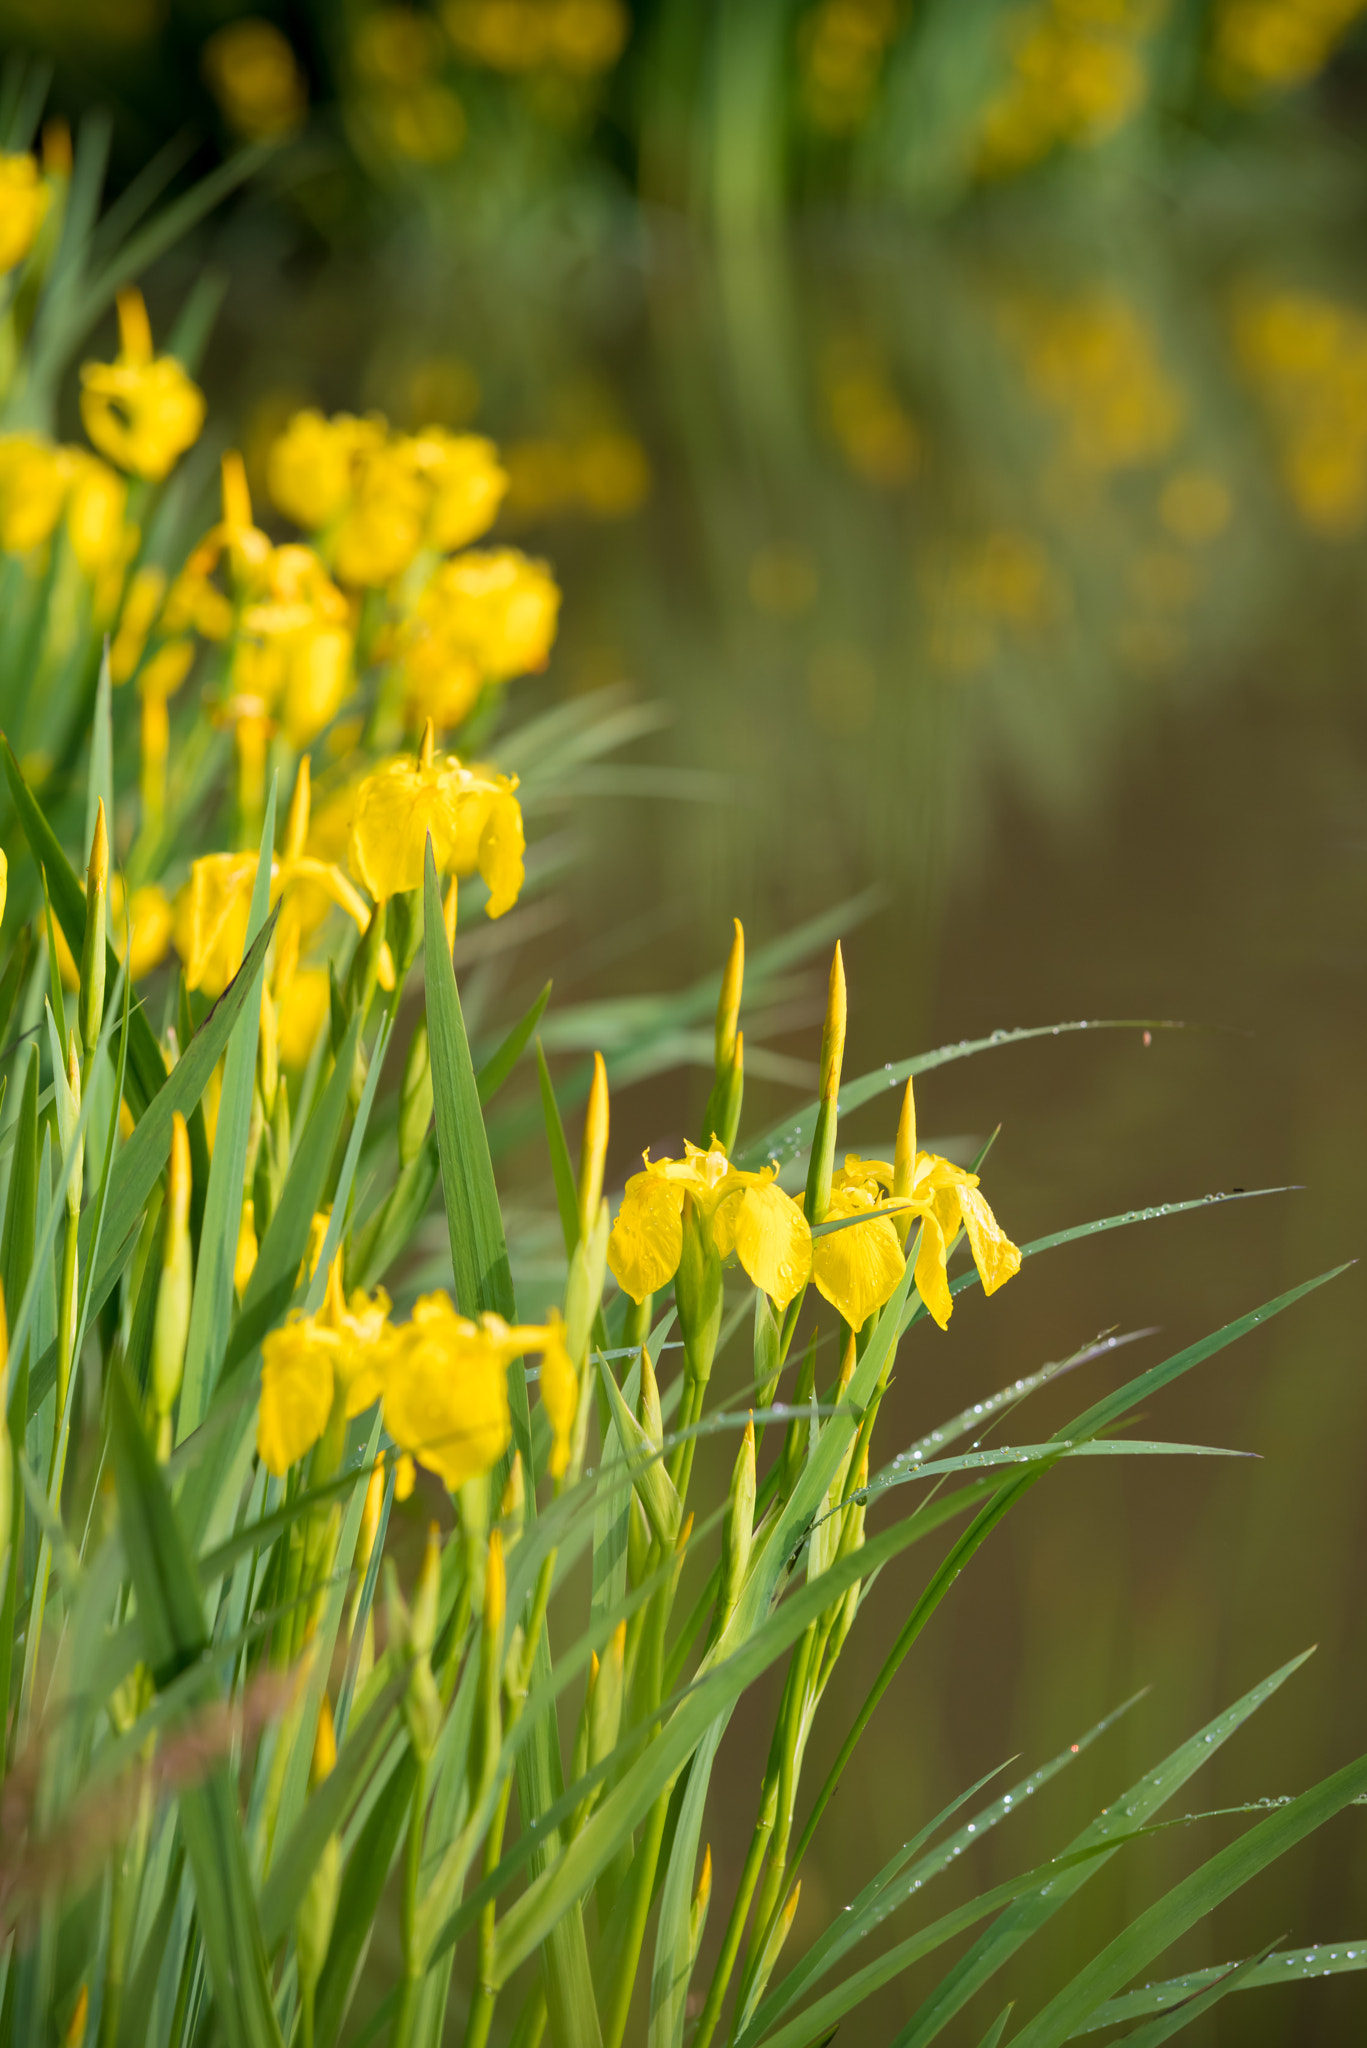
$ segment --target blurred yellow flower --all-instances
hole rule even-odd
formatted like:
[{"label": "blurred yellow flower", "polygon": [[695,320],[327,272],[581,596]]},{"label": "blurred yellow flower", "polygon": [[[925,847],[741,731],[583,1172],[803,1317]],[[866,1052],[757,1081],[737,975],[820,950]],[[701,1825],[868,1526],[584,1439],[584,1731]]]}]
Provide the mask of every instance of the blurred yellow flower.
[{"label": "blurred yellow flower", "polygon": [[620,55],[631,29],[630,15],[621,0],[449,0],[442,12],[442,21],[459,56],[467,62],[514,74],[549,66],[575,76],[594,76],[612,67]]},{"label": "blurred yellow flower", "polygon": [[307,109],[307,84],[288,40],[275,25],[256,16],[230,22],[207,39],[202,56],[203,75],[229,126],[250,140],[283,135],[299,125]]},{"label": "blurred yellow flower", "polygon": [[340,414],[329,419],[311,408],[296,412],[271,446],[267,461],[268,486],[274,505],[308,533],[319,533],[340,515],[351,496],[354,465],[369,450],[383,445],[385,428],[383,420]]},{"label": "blurred yellow flower", "polygon": [[281,1001],[278,1022],[279,1057],[283,1066],[297,1071],[305,1066],[329,1014],[330,1002],[329,976],[326,967],[305,967],[297,970],[290,979]]},{"label": "blurred yellow flower", "polygon": [[117,302],[121,347],[114,364],[86,363],[81,370],[81,414],[89,437],[99,451],[122,468],[153,481],[164,479],[180,456],[197,440],[206,413],[203,395],[174,356],[154,357],[150,327],[141,293],[130,286],[119,293]]},{"label": "blurred yellow flower", "polygon": [[1350,26],[1363,12],[1364,0],[1222,0],[1215,9],[1209,59],[1218,84],[1233,98],[1302,85],[1319,73]]},{"label": "blurred yellow flower", "polygon": [[31,434],[0,435],[0,546],[6,553],[25,553],[49,539],[61,515],[70,478],[71,466],[69,453]]},{"label": "blurred yellow flower", "polygon": [[[204,988],[211,996],[220,993],[241,965],[259,858],[254,853],[219,853],[197,858],[174,906],[174,936],[190,989]],[[311,911],[316,901],[341,907],[362,931],[369,922],[369,908],[339,868],[306,855],[288,851],[272,862],[270,898],[272,905],[290,894],[306,897]]]},{"label": "blurred yellow flower", "polygon": [[447,1294],[435,1293],[418,1299],[410,1322],[393,1330],[384,1375],[385,1426],[400,1447],[454,1489],[492,1469],[507,1447],[512,1434],[505,1376],[511,1359],[529,1353],[542,1354],[541,1395],[552,1429],[551,1472],[558,1477],[565,1468],[578,1397],[578,1380],[564,1347],[563,1324],[554,1312],[546,1325],[508,1325],[492,1314],[473,1321],[459,1316]]},{"label": "blurred yellow flower", "polygon": [[0,153],[0,274],[7,273],[23,260],[32,246],[49,204],[49,192],[41,178],[37,161],[30,153]]},{"label": "blurred yellow flower", "polygon": [[400,670],[413,722],[430,717],[442,729],[458,725],[471,709],[484,681],[502,681],[544,667],[555,635],[560,593],[546,566],[510,549],[487,552],[471,551],[442,564],[426,584],[401,635]]},{"label": "blurred yellow flower", "polygon": [[1141,49],[1164,10],[1152,0],[1108,0],[1102,5],[1078,4],[1078,0],[1046,0],[1032,9],[1006,12],[1002,23],[1012,45],[1010,79],[988,103],[981,118],[976,168],[982,178],[1015,174],[1063,144],[1093,146],[1108,139],[1136,112],[1148,93],[1148,71]]},{"label": "blurred yellow flower", "polygon": [[683,1249],[684,1204],[689,1201],[720,1258],[736,1253],[750,1280],[783,1309],[808,1281],[812,1265],[812,1236],[801,1206],[778,1186],[774,1166],[755,1173],[733,1168],[720,1145],[705,1151],[685,1141],[685,1158],[653,1161],[646,1154],[644,1171],[629,1178],[609,1239],[608,1264],[623,1289],[638,1302],[665,1285],[677,1272]]},{"label": "blurred yellow flower", "polygon": [[424,539],[427,546],[443,553],[460,548],[482,535],[494,521],[509,482],[493,443],[480,435],[457,435],[435,426],[426,428],[404,444],[415,470],[429,488],[429,498]]},{"label": "blurred yellow flower", "polygon": [[117,563],[121,564],[137,542],[137,531],[126,527],[124,521],[128,484],[98,458],[78,454],[66,504],[65,518],[72,549],[83,571],[91,577]]},{"label": "blurred yellow flower", "polygon": [[1305,525],[1327,538],[1346,539],[1360,531],[1367,518],[1367,315],[1312,292],[1246,286],[1236,299],[1233,334],[1239,359],[1272,414],[1284,485]]},{"label": "blurred yellow flower", "polygon": [[330,1267],[324,1304],[315,1316],[292,1315],[282,1327],[267,1334],[262,1346],[262,1378],[256,1442],[259,1455],[269,1470],[280,1478],[320,1440],[336,1408],[348,1419],[364,1413],[382,1394],[391,1335],[388,1324],[389,1300],[382,1289],[372,1297],[357,1289],[347,1300],[342,1283],[342,1254],[340,1250]]},{"label": "blurred yellow flower", "polygon": [[488,915],[498,918],[515,903],[522,887],[524,840],[521,811],[515,796],[517,778],[466,767],[453,756],[418,759],[402,755],[382,765],[361,784],[353,817],[350,855],[353,871],[378,901],[422,886],[426,840],[431,835],[437,872],[466,877],[478,871],[489,887]]}]

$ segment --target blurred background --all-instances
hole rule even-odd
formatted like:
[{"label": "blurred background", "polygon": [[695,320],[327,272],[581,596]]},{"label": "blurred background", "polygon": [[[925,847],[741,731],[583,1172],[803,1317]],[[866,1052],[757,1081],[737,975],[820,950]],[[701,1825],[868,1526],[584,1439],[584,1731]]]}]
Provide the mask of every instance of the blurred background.
[{"label": "blurred background", "polygon": [[[754,947],[843,904],[852,1012],[847,1074],[994,1027],[1112,1016],[1187,1026],[1047,1038],[928,1076],[918,1099],[923,1137],[961,1151],[1002,1121],[987,1192],[1017,1240],[1138,1204],[1291,1183],[1297,1191],[1110,1235],[1061,1253],[908,1346],[888,1410],[887,1448],[1105,1329],[1161,1326],[1143,1345],[1061,1384],[1012,1433],[1033,1442],[1102,1388],[1362,1246],[1367,1211],[1367,235],[1367,23],[1359,0],[460,0],[422,10],[329,0],[248,11],[217,0],[7,0],[5,48],[51,64],[50,108],[75,122],[108,116],[112,193],[147,171],[183,183],[245,147],[260,159],[233,199],[149,278],[155,326],[208,274],[223,292],[202,381],[257,475],[270,438],[301,403],[480,428],[504,445],[513,480],[500,531],[551,560],[566,592],[559,647],[528,700],[617,685],[632,756],[586,770],[574,808],[540,822],[542,860],[575,840],[573,880],[542,903],[533,970],[572,1000],[678,988],[719,963],[738,913]],[[1364,1281],[1355,1271],[1161,1400],[1150,1433],[1255,1451],[1262,1463],[1086,1465],[1058,1473],[973,1565],[890,1693],[817,1841],[799,1920],[814,1929],[949,1794],[1014,1752],[1038,1763],[1142,1685],[1153,1690],[1053,1793],[985,1845],[975,1888],[1042,1855],[1215,1709],[1312,1641],[1318,1655],[1190,1792],[1203,1809],[1298,1790],[1361,1748],[1367,1669],[1363,1627]],[[1173,1971],[1288,1942],[1367,1936],[1367,1835],[1350,1812],[1170,1957]],[[1115,1914],[1224,1838],[1205,1820],[1112,1864],[1009,1985],[1026,2007],[1104,1938]],[[1192,2040],[1258,2044],[1359,2039],[1363,1996],[1352,1976],[1224,2002]],[[798,979],[747,1032],[747,1128],[763,1129],[813,1078],[820,990]],[[916,1579],[910,1566],[882,1581],[813,1742],[808,1777],[828,1760]],[[646,1143],[679,1149],[679,1077],[614,1093],[617,1184]],[[723,1867],[743,1854],[763,1734],[751,1715],[737,1722],[711,1840]],[[863,2039],[890,2038],[919,1997],[916,1976],[885,1994]],[[883,1150],[892,1126],[864,1112],[850,1137]],[[532,1137],[509,1170],[536,1185],[545,1165]],[[686,1080],[690,1136],[708,1079]],[[947,2038],[977,2042],[995,2004]]]}]

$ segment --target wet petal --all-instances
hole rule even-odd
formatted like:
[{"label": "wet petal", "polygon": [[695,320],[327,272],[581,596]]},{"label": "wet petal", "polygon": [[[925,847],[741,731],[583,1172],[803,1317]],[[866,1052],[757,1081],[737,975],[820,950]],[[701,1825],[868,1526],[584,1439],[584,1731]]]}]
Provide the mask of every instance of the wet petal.
[{"label": "wet petal", "polygon": [[444,1298],[426,1298],[429,1312],[396,1331],[385,1374],[384,1410],[386,1426],[402,1450],[439,1475],[451,1490],[490,1471],[506,1448],[511,1434],[504,1351],[497,1343],[456,1316]]},{"label": "wet petal", "polygon": [[621,1206],[613,1225],[608,1244],[608,1264],[620,1286],[638,1303],[674,1278],[682,1253],[682,1210],[686,1187],[648,1170],[628,1180]]},{"label": "wet petal", "polygon": [[870,1315],[890,1298],[905,1270],[905,1260],[898,1231],[890,1217],[869,1210],[865,1220],[816,1239],[813,1256],[813,1278],[819,1292],[837,1309],[852,1330],[858,1331]]},{"label": "wet petal", "polygon": [[953,1305],[947,1277],[947,1242],[938,1218],[932,1210],[922,1216],[922,1229],[914,1276],[916,1286],[927,1309],[942,1330],[947,1328]]},{"label": "wet petal", "polygon": [[499,796],[493,803],[479,841],[478,868],[489,889],[488,915],[492,918],[500,916],[516,903],[523,883],[525,838],[521,810],[515,798],[509,794]]},{"label": "wet petal", "polygon": [[746,1187],[737,1200],[725,1199],[728,1235],[748,1276],[782,1310],[806,1285],[812,1271],[812,1242],[808,1223],[797,1203],[772,1181],[763,1185]]},{"label": "wet petal", "polygon": [[990,1295],[1020,1270],[1021,1253],[1003,1232],[985,1199],[976,1188],[964,1186],[959,1189],[959,1199],[965,1228],[985,1294]]}]

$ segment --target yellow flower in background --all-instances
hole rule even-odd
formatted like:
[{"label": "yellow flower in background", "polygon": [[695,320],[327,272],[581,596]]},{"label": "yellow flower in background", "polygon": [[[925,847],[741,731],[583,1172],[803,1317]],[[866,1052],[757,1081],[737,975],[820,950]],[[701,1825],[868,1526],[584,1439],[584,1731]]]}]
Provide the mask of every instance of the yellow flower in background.
[{"label": "yellow flower in background", "polygon": [[466,546],[492,526],[509,483],[493,443],[480,435],[456,435],[436,426],[425,428],[406,443],[414,466],[430,491],[425,536],[426,545],[442,553]]},{"label": "yellow flower in background", "polygon": [[528,6],[525,0],[448,0],[442,12],[442,21],[459,56],[466,61],[510,74],[551,67],[573,76],[593,77],[613,67],[630,36],[631,18],[621,0],[545,0],[545,4]]},{"label": "yellow flower in background", "polygon": [[278,1026],[279,1057],[283,1066],[298,1071],[305,1066],[328,1016],[330,1007],[330,985],[327,968],[308,967],[298,969],[289,981],[280,1003]]},{"label": "yellow flower in background", "polygon": [[274,24],[256,17],[229,23],[210,37],[201,56],[204,77],[229,126],[249,140],[284,135],[299,125],[307,110],[307,85],[288,40]]},{"label": "yellow flower in background", "polygon": [[[217,996],[240,967],[258,864],[257,854],[218,853],[195,860],[189,880],[177,897],[174,910],[174,943],[185,965],[188,986]],[[328,863],[288,851],[272,863],[270,903],[296,894],[305,896],[311,908],[317,900],[343,908],[362,932],[369,922],[370,910],[340,869]]]},{"label": "yellow flower in background", "polygon": [[1320,294],[1263,285],[1245,286],[1235,299],[1233,340],[1241,363],[1273,418],[1283,484],[1305,526],[1327,539],[1347,539],[1360,531],[1367,518],[1367,319],[1361,311]]},{"label": "yellow flower in background", "polygon": [[410,713],[445,727],[458,725],[472,707],[483,681],[503,681],[544,667],[555,636],[560,592],[547,567],[511,549],[465,553],[442,565],[425,585],[402,635],[400,666]]},{"label": "yellow flower in background", "polygon": [[266,561],[259,591],[242,609],[239,621],[240,635],[229,682],[234,695],[257,696],[277,715],[288,740],[296,747],[306,744],[333,719],[349,691],[353,645],[347,602],[312,549],[295,544],[273,548]]},{"label": "yellow flower in background", "polygon": [[673,1279],[682,1257],[684,1204],[689,1200],[722,1259],[735,1252],[751,1281],[783,1309],[808,1281],[812,1265],[812,1237],[802,1207],[778,1186],[774,1166],[755,1173],[734,1168],[719,1145],[705,1151],[686,1141],[684,1159],[651,1161],[647,1153],[644,1171],[629,1178],[609,1239],[608,1264],[623,1289],[638,1303]]},{"label": "yellow flower in background", "polygon": [[116,564],[121,566],[138,542],[137,529],[124,526],[128,484],[105,463],[96,457],[78,455],[66,503],[65,518],[72,549],[83,571],[92,577]]},{"label": "yellow flower in background", "polygon": [[351,495],[353,468],[361,454],[384,443],[384,421],[340,414],[329,419],[313,409],[297,412],[271,446],[267,460],[268,489],[275,505],[305,531],[315,534],[332,523],[343,512]]},{"label": "yellow flower in background", "polygon": [[352,494],[328,542],[332,563],[341,582],[361,587],[381,587],[391,582],[407,568],[423,543],[429,496],[423,480],[402,445],[390,444],[367,451],[354,476]]},{"label": "yellow flower in background", "polygon": [[[128,922],[132,925],[130,975],[135,984],[164,960],[171,946],[174,919],[171,904],[161,887],[151,884],[138,887],[128,897],[123,876],[114,871],[108,878],[107,915],[107,936],[119,959],[123,960]],[[59,924],[54,927],[59,970],[64,987],[75,990],[80,984],[80,971]]]},{"label": "yellow flower in background", "polygon": [[357,1289],[347,1300],[341,1278],[342,1255],[339,1251],[330,1268],[324,1305],[313,1318],[294,1313],[282,1327],[268,1334],[262,1344],[262,1376],[256,1450],[268,1469],[280,1478],[320,1440],[337,1405],[348,1419],[364,1413],[381,1395],[392,1334],[388,1326],[389,1300],[382,1289],[372,1297]]},{"label": "yellow flower in background", "polygon": [[437,871],[465,877],[478,871],[489,887],[488,916],[499,917],[517,901],[524,875],[524,838],[521,811],[515,796],[517,778],[466,767],[455,756],[423,758],[400,756],[383,765],[361,783],[351,830],[351,866],[376,901],[419,888],[423,881],[426,840],[431,835]]},{"label": "yellow flower in background", "polygon": [[0,546],[6,553],[25,553],[49,540],[62,514],[71,475],[71,454],[31,434],[0,435]]},{"label": "yellow flower in background", "polygon": [[508,1325],[495,1315],[484,1315],[476,1322],[459,1316],[447,1294],[435,1293],[418,1299],[410,1323],[392,1330],[384,1380],[384,1424],[397,1444],[420,1464],[437,1473],[452,1491],[491,1470],[511,1442],[511,1423],[505,1378],[511,1359],[531,1352],[542,1355],[541,1395],[553,1431],[551,1470],[556,1477],[564,1471],[578,1398],[578,1380],[564,1347],[563,1324],[555,1313],[546,1325]]},{"label": "yellow flower in background", "polygon": [[150,327],[141,293],[131,286],[119,293],[117,304],[121,346],[114,364],[86,363],[81,370],[81,412],[86,431],[98,450],[121,468],[153,481],[164,479],[179,458],[198,438],[205,415],[205,398],[178,361],[170,355],[154,357]]},{"label": "yellow flower in background", "polygon": [[141,659],[166,593],[167,579],[164,571],[152,565],[144,565],[135,572],[124,595],[117,628],[111,645],[110,660],[111,679],[116,686],[131,678]]},{"label": "yellow flower in background", "polygon": [[50,193],[41,178],[37,161],[30,153],[0,153],[0,274],[8,273],[20,263],[30,250],[47,211]]},{"label": "yellow flower in background", "polygon": [[1284,90],[1307,82],[1322,70],[1339,41],[1363,11],[1364,0],[1222,0],[1215,10],[1210,52],[1210,65],[1220,86],[1230,97],[1243,98],[1262,92]]}]

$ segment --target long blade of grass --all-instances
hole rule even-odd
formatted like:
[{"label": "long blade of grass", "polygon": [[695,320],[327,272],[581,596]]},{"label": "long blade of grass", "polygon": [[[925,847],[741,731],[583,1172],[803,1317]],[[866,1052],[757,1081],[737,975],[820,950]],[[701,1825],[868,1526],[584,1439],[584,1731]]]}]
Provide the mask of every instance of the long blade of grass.
[{"label": "long blade of grass", "polygon": [[492,1100],[512,1073],[541,1018],[551,995],[552,983],[547,981],[529,1008],[475,1075],[479,1102],[483,1105]]},{"label": "long blade of grass", "polygon": [[1347,1765],[1245,1832],[1168,1892],[1095,1956],[1015,2038],[1020,2048],[1058,2048],[1080,2024],[1158,1954],[1250,1880],[1367,1790],[1367,1755]]},{"label": "long blade of grass", "polygon": [[[19,818],[34,857],[44,871],[51,907],[75,959],[81,958],[85,921],[85,900],[83,886],[29,788],[7,738],[0,736],[3,753],[2,763]],[[141,1006],[134,1009],[129,1052],[130,1083],[127,1096],[134,1116],[140,1116],[167,1080],[165,1062]],[[120,967],[112,945],[106,945],[106,984],[112,988]]]},{"label": "long blade of grass", "polygon": [[1225,1983],[1233,1971],[1245,1972],[1230,1989],[1248,1990],[1334,1974],[1367,1970],[1367,1936],[1360,1940],[1275,1951],[1250,1967],[1233,1963],[1198,1970],[1126,1993],[1097,2008],[1068,2038],[1073,2039],[1152,2014],[1163,2007],[1181,2003],[1210,1987]]},{"label": "long blade of grass", "polygon": [[[1050,1888],[1009,1908],[956,1962],[896,2038],[891,2048],[924,2048],[1011,1957],[1060,1909],[1101,1863],[1063,1875]],[[1131,1786],[1068,1844],[1071,1851],[1108,1841],[1122,1825],[1142,1827],[1284,1683],[1313,1654],[1307,1651],[1283,1665],[1189,1738]]]},{"label": "long blade of grass", "polygon": [[[216,1131],[197,1262],[176,1433],[181,1443],[198,1425],[206,1411],[226,1350],[233,1303],[233,1277],[243,1198],[243,1187],[257,1059],[263,960],[226,1050]],[[268,916],[274,845],[275,781],[271,780],[247,925],[247,945],[258,936]]]},{"label": "long blade of grass", "polygon": [[[273,2048],[280,2043],[262,1939],[238,1817],[236,1789],[225,1762],[217,1762],[199,1782],[182,1784],[179,1794],[181,1829],[193,1873],[199,1916],[214,1987],[217,2018],[234,2048]],[[197,1578],[164,1481],[136,1413],[123,1366],[116,1362],[111,1371],[110,1426],[121,1534],[138,1601],[138,1615],[150,1667],[159,1688],[203,1659],[208,1636]],[[217,1691],[209,1664],[203,1663],[201,1701],[211,1702]]]}]

